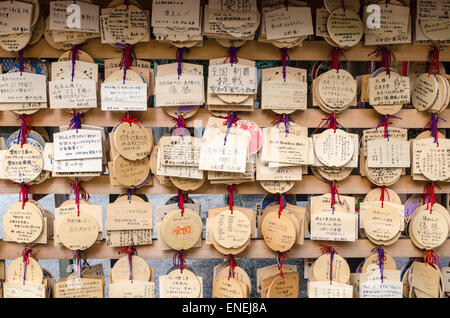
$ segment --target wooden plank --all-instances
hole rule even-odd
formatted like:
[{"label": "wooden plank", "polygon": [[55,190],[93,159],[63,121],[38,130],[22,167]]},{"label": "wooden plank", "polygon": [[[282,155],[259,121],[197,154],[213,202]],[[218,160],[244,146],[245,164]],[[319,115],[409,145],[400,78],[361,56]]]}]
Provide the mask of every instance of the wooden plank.
[{"label": "wooden plank", "polygon": [[[376,128],[382,116],[372,109],[349,109],[338,115],[338,122],[346,128]],[[52,109],[42,109],[33,115],[32,125],[36,127],[54,127],[68,125],[73,115],[64,110]],[[414,109],[403,109],[397,114],[395,114],[403,120],[393,119],[392,127],[407,128],[423,128],[430,119],[428,112],[420,112]],[[147,127],[174,127],[174,121],[160,108],[150,108],[144,112],[135,112],[135,114],[143,125]],[[82,123],[92,125],[107,127],[113,127],[119,122],[119,118],[123,116],[123,112],[110,112],[102,111],[97,108],[89,111],[82,119]],[[299,125],[315,129],[326,115],[321,110],[312,108],[302,111],[298,111],[290,116],[293,121]],[[276,116],[272,111],[257,109],[252,112],[240,112],[239,118],[252,120],[262,127],[267,127],[271,125]],[[207,109],[200,109],[198,113],[192,118],[186,120],[186,127],[205,127],[208,119],[211,115]],[[10,111],[4,111],[0,113],[0,126],[19,126],[18,116]],[[438,115],[445,120],[440,122],[439,128],[450,128],[450,110]]]},{"label": "wooden plank", "polygon": [[[376,246],[367,239],[360,239],[354,242],[329,242],[305,240],[305,244],[302,246],[295,245],[288,253],[288,258],[316,258],[321,255],[320,244],[326,243],[332,245],[341,256],[350,258],[367,257],[373,254],[372,249]],[[46,245],[37,245],[33,251],[33,257],[40,259],[73,259],[73,251],[69,250],[62,246],[53,246],[53,240]],[[384,247],[387,254],[393,257],[423,257],[423,251],[415,247],[409,239],[401,239],[392,245]],[[96,243],[86,251],[82,251],[83,258],[90,259],[116,259],[120,257],[119,252],[121,248],[106,247],[104,240],[100,243]],[[252,241],[250,246],[242,253],[237,256],[239,258],[275,258],[277,254],[268,248],[263,239],[259,239]],[[152,245],[136,247],[140,256],[146,259],[169,259],[173,257],[174,251],[170,250],[159,250],[157,239]],[[201,259],[224,258],[212,245],[204,245],[200,248],[192,249],[185,252],[185,257],[189,259]],[[0,241],[0,259],[13,259],[19,257],[23,248],[22,244]],[[450,257],[450,240],[448,240],[439,248],[435,250],[440,257]]]},{"label": "wooden plank", "polygon": [[0,259],[0,281],[1,281],[5,280],[6,275],[4,274],[6,273],[5,270],[5,262],[3,258],[1,261]]},{"label": "wooden plank", "polygon": [[[302,181],[296,182],[294,186],[288,193],[295,194],[321,194],[330,192],[329,185],[312,175],[304,175]],[[342,181],[337,182],[339,194],[367,194],[372,188],[372,184],[365,178],[358,175],[352,175]],[[68,178],[53,178],[33,187],[31,193],[40,194],[67,194],[71,192],[71,186],[72,180]],[[102,175],[82,184],[89,194],[127,194],[127,188],[111,188],[108,175]],[[426,182],[418,181],[413,181],[410,176],[403,176],[390,188],[400,194],[422,193]],[[137,189],[137,194],[177,194],[177,188],[173,187],[167,187],[160,185],[155,177],[152,186],[144,187]],[[227,194],[227,188],[223,186],[210,184],[206,182],[202,187],[194,191],[188,192],[194,194]],[[238,194],[265,194],[267,193],[257,182],[238,184]],[[19,187],[9,180],[0,180],[0,193],[7,194],[17,194],[19,191]],[[439,183],[440,188],[436,187],[436,193],[450,193],[450,183]]]},{"label": "wooden plank", "polygon": [[[331,53],[332,48],[326,41],[305,41],[302,47],[295,48],[287,50],[291,61],[314,61],[331,60]],[[238,50],[238,57],[255,60],[280,60],[280,50],[274,46],[268,43],[262,43],[254,40],[250,41]],[[160,43],[154,40],[144,43],[137,43],[135,51],[137,58],[144,59],[175,59],[176,48],[164,43]],[[430,61],[430,47],[426,45],[399,44],[397,45],[391,45],[391,49],[395,55],[397,61]],[[185,60],[204,60],[229,56],[226,48],[221,46],[214,40],[204,40],[203,47],[195,47],[191,48],[184,53]],[[82,49],[88,53],[94,58],[117,58],[121,57],[121,50],[110,45],[100,43],[100,39],[91,39],[86,42]],[[58,58],[64,51],[53,49],[44,38],[30,48],[24,50],[24,57],[31,58]],[[368,56],[376,47],[367,47],[360,43],[352,48],[344,51],[345,57],[350,61],[366,61],[381,60],[381,56],[377,57],[373,54]],[[450,61],[450,49],[442,48],[440,55],[440,62]],[[0,48],[0,57],[17,57],[17,53],[4,51]]]}]

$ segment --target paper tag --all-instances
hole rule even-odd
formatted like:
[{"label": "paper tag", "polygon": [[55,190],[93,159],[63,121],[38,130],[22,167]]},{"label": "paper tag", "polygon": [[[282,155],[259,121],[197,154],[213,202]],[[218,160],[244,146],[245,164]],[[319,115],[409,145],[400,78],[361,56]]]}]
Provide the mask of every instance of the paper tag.
[{"label": "paper tag", "polygon": [[227,63],[225,64],[221,64],[209,66],[208,85],[208,93],[213,94],[240,94],[249,95],[256,94],[257,86],[257,71],[256,67],[239,64],[232,64]]},{"label": "paper tag", "polygon": [[50,108],[63,108],[67,109],[90,108],[97,108],[97,85],[95,80],[74,80],[75,81],[58,80],[49,82]]},{"label": "paper tag", "polygon": [[107,213],[106,230],[132,230],[153,229],[152,221],[153,219],[152,207],[152,203],[130,201],[132,202],[125,201],[113,203],[107,205]]},{"label": "paper tag", "polygon": [[27,33],[31,33],[31,26],[33,11],[33,4],[17,1],[2,1],[0,4],[0,35]]},{"label": "paper tag", "polygon": [[417,12],[418,18],[425,19],[441,19],[450,20],[450,1],[434,0],[417,0]]},{"label": "paper tag", "polygon": [[410,90],[409,86],[410,82],[408,77],[394,75],[394,74],[389,75],[379,76],[369,79],[369,101],[371,105],[382,105],[405,104],[410,104]]},{"label": "paper tag", "polygon": [[403,298],[403,283],[399,281],[392,281],[384,280],[383,282],[379,281],[375,282],[371,281],[360,285],[359,292],[360,298]]},{"label": "paper tag", "polygon": [[74,279],[69,279],[55,283],[55,298],[103,298],[104,288],[102,279],[86,278],[78,278]]},{"label": "paper tag", "polygon": [[190,166],[175,166],[161,165],[160,152],[158,148],[157,164],[157,168],[156,175],[162,176],[191,178],[194,179],[203,179],[203,172],[196,167]]},{"label": "paper tag", "polygon": [[308,165],[308,151],[309,141],[307,137],[300,137],[293,134],[286,134],[284,130],[277,127],[263,128],[263,151],[261,155],[261,161],[269,161],[301,165]]},{"label": "paper tag", "polygon": [[104,111],[143,111],[147,110],[147,83],[127,82],[124,83],[119,81],[117,82],[102,83],[101,90],[101,109]]},{"label": "paper tag", "polygon": [[79,129],[77,130],[70,130],[54,134],[54,159],[57,160],[84,159],[95,158],[102,158],[102,143],[101,132],[97,130]]},{"label": "paper tag", "polygon": [[280,80],[264,81],[262,83],[262,92],[261,109],[306,109],[307,103],[307,82],[298,82],[289,80],[283,81],[281,78]]},{"label": "paper tag", "polygon": [[268,40],[288,38],[290,37],[307,36],[314,33],[313,28],[311,12],[311,8],[307,7],[288,7],[288,9],[282,8],[265,13],[265,25],[267,38]]},{"label": "paper tag", "polygon": [[134,280],[120,282],[114,283],[110,283],[109,288],[109,297],[112,298],[155,298],[155,282],[149,282]]},{"label": "paper tag", "polygon": [[[77,31],[93,33],[99,33],[99,6],[92,4],[83,2],[63,1],[50,1],[50,30],[62,30]],[[73,13],[79,14],[79,23],[73,23],[76,18],[72,18]],[[74,4],[78,7],[76,9],[68,8]]]},{"label": "paper tag", "polygon": [[371,140],[367,142],[367,163],[369,168],[393,168],[397,167],[404,168],[410,168],[410,142],[405,140],[383,138],[381,139]]},{"label": "paper tag", "polygon": [[208,170],[244,173],[246,169],[246,161],[248,153],[249,141],[249,137],[248,133],[235,127],[231,127],[227,136],[226,144],[224,145],[225,132],[219,128],[214,128],[206,129],[202,139],[199,168],[201,170]]},{"label": "paper tag", "polygon": [[316,36],[327,37],[329,37],[328,29],[327,24],[329,13],[327,9],[323,8],[318,8],[316,11]]},{"label": "paper tag", "polygon": [[315,213],[311,214],[311,240],[338,241],[355,241],[356,225],[356,215],[352,213],[344,213],[335,211],[334,213],[330,212]]},{"label": "paper tag", "polygon": [[20,72],[12,72],[14,73],[0,74],[0,103],[47,103],[46,82],[46,76],[42,75],[24,72],[23,71],[22,76]]},{"label": "paper tag", "polygon": [[39,284],[28,281],[13,281],[11,282],[3,282],[3,298],[46,298],[45,296],[46,292],[44,284]]},{"label": "paper tag", "polygon": [[152,244],[152,234],[153,236],[152,230],[120,230],[118,231],[106,231],[106,245],[116,247],[123,246],[127,246],[136,245],[134,246],[147,245]]},{"label": "paper tag", "polygon": [[302,181],[302,166],[292,167],[277,167],[271,168],[267,163],[263,163],[262,161],[258,159],[257,163],[256,176],[256,180],[267,181]]},{"label": "paper tag", "polygon": [[200,151],[201,139],[190,136],[165,136],[160,139],[159,144],[160,157],[162,165],[177,166],[191,166],[195,167],[198,166]]},{"label": "paper tag", "polygon": [[[373,28],[369,28],[367,24],[364,24],[365,28],[365,33],[368,34],[368,33],[378,35],[381,37],[392,37],[400,35],[404,35],[408,33],[409,24],[410,20],[410,9],[409,7],[391,4],[385,4],[379,5],[380,11],[380,27]],[[364,7],[363,21],[368,21],[368,16],[372,14],[371,10],[367,10],[367,7]]]},{"label": "paper tag", "polygon": [[155,103],[156,107],[169,106],[188,106],[203,105],[205,101],[204,92],[203,76],[191,74],[182,74],[179,78],[177,74],[169,74],[171,75],[156,76],[155,85]]},{"label": "paper tag", "polygon": [[353,286],[345,284],[334,282],[331,285],[329,281],[308,281],[308,297],[311,298],[353,298]]},{"label": "paper tag", "polygon": [[103,169],[102,158],[92,158],[94,159],[70,160],[53,160],[53,172],[57,173],[84,172],[96,172],[101,173]]},{"label": "paper tag", "polygon": [[244,173],[225,172],[221,171],[208,171],[208,178],[211,182],[211,184],[216,183],[223,183],[228,182],[232,180],[236,182],[248,182],[253,181],[255,180],[254,176],[255,170],[254,164],[252,163],[247,163],[246,170],[246,172]]},{"label": "paper tag", "polygon": [[152,27],[168,27],[175,28],[173,27],[184,29],[184,28],[199,27],[200,21],[200,0],[189,0],[167,1],[153,0],[152,11]]}]

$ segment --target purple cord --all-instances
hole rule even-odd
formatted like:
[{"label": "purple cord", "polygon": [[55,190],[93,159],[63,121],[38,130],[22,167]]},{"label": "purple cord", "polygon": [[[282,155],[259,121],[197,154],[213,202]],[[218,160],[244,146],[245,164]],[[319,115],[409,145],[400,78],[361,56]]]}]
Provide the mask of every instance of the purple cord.
[{"label": "purple cord", "polygon": [[127,197],[130,204],[131,202],[131,197],[132,193],[131,195],[131,189],[128,189],[127,192]]},{"label": "purple cord", "polygon": [[332,284],[332,280],[333,266],[333,261],[335,252],[333,249],[330,254],[330,285]]},{"label": "purple cord", "polygon": [[228,114],[227,127],[227,128],[224,140],[224,145],[226,145],[227,139],[228,134],[231,127],[237,120],[237,113],[233,112],[232,112]]},{"label": "purple cord", "polygon": [[73,83],[74,78],[75,66],[78,55],[79,47],[80,46],[76,45],[72,48],[71,53],[72,67],[71,80]]},{"label": "purple cord", "polygon": [[388,131],[389,119],[393,119],[393,118],[402,120],[402,118],[392,115],[386,115],[382,117],[376,128],[376,131],[382,124],[385,128],[385,138],[387,138],[389,142],[389,132]]},{"label": "purple cord", "polygon": [[20,139],[21,141],[21,136],[24,135],[24,129],[25,129],[24,125],[24,121],[22,120],[21,126],[19,131],[17,140],[17,144],[21,144]]},{"label": "purple cord", "polygon": [[136,186],[133,186],[130,188],[134,189],[139,188],[145,185],[151,176],[151,172],[150,172],[146,179],[140,184]]},{"label": "purple cord", "polygon": [[130,276],[130,280],[133,281],[132,266],[132,253],[128,253],[129,268]]},{"label": "purple cord", "polygon": [[126,73],[128,69],[132,65],[133,61],[136,61],[136,56],[134,50],[134,46],[128,44],[116,43],[115,44],[116,47],[121,47],[123,50],[122,56],[120,64],[120,69],[124,68],[122,69],[124,70],[123,79],[123,84],[125,84],[126,80]]},{"label": "purple cord", "polygon": [[283,194],[280,194],[282,198],[282,209],[283,211],[286,207],[287,201],[285,193],[281,193]]},{"label": "purple cord", "polygon": [[232,65],[235,63],[237,63],[237,49],[233,46],[232,45],[229,49],[230,59],[231,66]]},{"label": "purple cord", "polygon": [[378,255],[379,266],[381,275],[381,280],[382,284],[384,280],[383,276],[384,266],[384,262],[386,257],[385,254],[384,249],[380,247],[377,247],[372,250],[373,251],[377,251]]},{"label": "purple cord", "polygon": [[21,77],[23,72],[24,66],[24,61],[23,54],[23,50],[20,50],[18,53],[19,63],[20,71]]},{"label": "purple cord", "polygon": [[70,122],[69,129],[76,129],[77,133],[79,128],[80,130],[81,128],[81,118],[85,115],[82,113],[75,112],[73,116],[73,117]]},{"label": "purple cord", "polygon": [[289,133],[289,129],[291,120],[287,114],[283,113],[281,117],[280,115],[277,120],[274,122],[274,126],[275,124],[277,128],[280,123],[283,123],[285,127],[285,131],[286,137]]},{"label": "purple cord", "polygon": [[447,122],[446,120],[438,116],[433,113],[431,113],[431,119],[425,127],[425,129],[428,125],[431,129],[431,135],[434,139],[434,143],[437,143],[438,135],[438,131],[439,121],[441,120]]},{"label": "purple cord", "polygon": [[178,48],[176,54],[177,61],[178,65],[177,71],[178,75],[178,79],[180,79],[180,77],[182,74],[182,70],[183,52],[183,48]]}]

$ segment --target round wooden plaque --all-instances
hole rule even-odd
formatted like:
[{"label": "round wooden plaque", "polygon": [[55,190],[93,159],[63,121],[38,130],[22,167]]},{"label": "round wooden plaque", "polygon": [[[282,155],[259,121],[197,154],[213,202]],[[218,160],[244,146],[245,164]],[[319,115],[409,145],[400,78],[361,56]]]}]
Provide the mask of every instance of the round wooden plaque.
[{"label": "round wooden plaque", "polygon": [[123,5],[123,4],[114,8],[107,18],[108,26],[108,30],[111,36],[115,41],[120,43],[135,44],[139,42],[149,31],[145,12],[134,5]]},{"label": "round wooden plaque", "polygon": [[317,139],[315,139],[314,146],[315,153],[320,162],[326,166],[333,167],[341,167],[347,164],[351,159],[355,150],[353,141],[350,135],[345,132],[345,131],[338,129],[335,131],[332,129],[327,129],[319,135]]},{"label": "round wooden plaque", "polygon": [[[113,283],[128,281],[130,280],[130,268],[128,254],[127,256],[120,258],[114,265],[111,269],[111,278]],[[150,268],[146,261],[143,258],[133,254],[132,259],[132,279],[139,281],[144,281],[148,282],[151,277],[151,273]]]},{"label": "round wooden plaque", "polygon": [[365,212],[363,220],[364,228],[367,235],[376,240],[383,241],[388,241],[394,238],[399,232],[402,226],[402,220],[398,214],[395,209],[387,205],[383,205],[383,207],[379,204],[371,207]]},{"label": "round wooden plaque", "polygon": [[139,160],[133,161],[127,160],[121,156],[116,156],[113,162],[113,171],[116,178],[119,183],[124,186],[130,188],[134,187],[138,187],[144,185],[150,174],[150,163],[148,157],[144,158],[143,160]]},{"label": "round wooden plaque", "polygon": [[189,270],[184,268],[182,273],[180,269],[175,269],[168,274],[168,279],[166,279],[164,284],[161,285],[163,292],[164,296],[168,298],[197,298],[201,295],[202,287],[200,281],[196,274]]},{"label": "round wooden plaque", "polygon": [[31,202],[26,202],[24,207],[22,210],[22,202],[17,202],[11,206],[3,217],[3,233],[11,240],[18,243],[31,243],[37,239],[41,234],[44,226],[42,213],[39,207],[35,204]]},{"label": "round wooden plaque", "polygon": [[72,250],[84,250],[92,246],[96,242],[99,232],[99,227],[97,222],[94,218],[87,214],[80,214],[80,217],[76,214],[72,214],[64,217],[61,221],[59,225],[59,230],[58,235],[61,242],[64,246]]},{"label": "round wooden plaque", "polygon": [[25,273],[25,281],[30,282],[37,284],[42,284],[44,277],[43,270],[37,261],[33,257],[28,256],[29,264],[26,265],[26,272],[24,264],[23,258],[22,256],[13,260],[9,265],[6,277],[6,281],[9,282],[18,281],[23,282]]},{"label": "round wooden plaque", "polygon": [[202,231],[202,222],[200,216],[192,210],[188,209],[184,210],[183,216],[181,216],[181,212],[179,209],[172,211],[164,217],[164,227],[162,223],[160,227],[162,237],[167,245],[171,248],[177,250],[187,250],[195,245],[201,237]]},{"label": "round wooden plaque", "polygon": [[437,97],[438,91],[438,83],[434,75],[422,74],[417,78],[416,82],[415,87],[412,93],[411,100],[412,104],[417,110],[422,111],[426,110],[432,106],[435,101]]},{"label": "round wooden plaque", "polygon": [[250,221],[247,216],[243,213],[234,208],[232,213],[229,209],[223,211],[218,215],[215,218],[214,224],[212,229],[212,233],[217,243],[226,248],[232,248],[236,249],[246,244],[250,237],[251,233],[251,226]]},{"label": "round wooden plaque", "polygon": [[[333,257],[332,270],[332,281],[344,284],[347,284],[350,278],[350,269],[348,264],[344,258],[339,255],[335,253]],[[312,277],[314,281],[330,281],[330,265],[331,259],[330,254],[324,254],[319,257],[313,264],[312,269],[313,273]]]},{"label": "round wooden plaque", "polygon": [[213,298],[244,298],[245,293],[240,282],[236,279],[231,277],[230,279],[223,277],[215,277],[213,280]]},{"label": "round wooden plaque", "polygon": [[114,145],[118,153],[126,159],[132,161],[141,160],[150,155],[152,148],[151,136],[149,132],[145,127],[141,127],[136,123],[132,123],[130,124],[125,122],[120,124],[115,128],[114,133]]},{"label": "round wooden plaque", "polygon": [[285,193],[292,189],[294,187],[295,183],[296,182],[290,181],[259,181],[260,185],[268,192],[274,194]]},{"label": "round wooden plaque", "polygon": [[449,232],[449,227],[447,219],[440,213],[433,210],[431,214],[429,210],[416,211],[411,219],[410,226],[410,230],[409,234],[413,242],[415,241],[419,243],[419,248],[434,249],[438,247],[444,243],[448,236]]},{"label": "round wooden plaque", "polygon": [[262,224],[262,234],[265,241],[269,248],[275,251],[281,252],[285,252],[289,250],[294,244],[296,240],[296,230],[295,226],[289,218],[282,214],[279,218],[278,213],[273,212],[266,215]]},{"label": "round wooden plaque", "polygon": [[357,13],[356,13],[351,10],[346,10],[339,8],[330,13],[327,22],[327,28],[330,36],[339,46],[346,47],[350,47],[354,46],[359,43],[364,33],[362,21],[361,20]]}]

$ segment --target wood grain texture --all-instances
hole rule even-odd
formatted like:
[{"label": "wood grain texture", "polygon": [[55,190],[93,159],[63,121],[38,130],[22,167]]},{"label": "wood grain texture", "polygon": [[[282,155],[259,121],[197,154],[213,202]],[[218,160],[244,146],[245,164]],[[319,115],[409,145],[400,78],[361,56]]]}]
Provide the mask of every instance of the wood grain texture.
[{"label": "wood grain texture", "polygon": [[[305,244],[302,246],[295,245],[288,253],[287,258],[316,258],[321,255],[320,244],[326,243],[333,246],[341,256],[351,258],[367,257],[373,254],[372,249],[377,247],[366,239],[360,239],[354,242],[329,242],[305,240]],[[45,245],[37,245],[33,250],[33,257],[40,259],[73,259],[73,252],[62,246],[54,246],[52,241]],[[417,248],[413,245],[409,239],[400,239],[391,246],[384,247],[387,254],[393,257],[423,257],[424,251]],[[81,252],[84,259],[116,259],[120,257],[119,252],[122,248],[107,247],[104,241],[95,244],[87,250]],[[276,258],[277,254],[268,248],[263,239],[253,240],[249,247],[242,253],[236,256],[238,258]],[[169,259],[173,257],[174,251],[172,250],[164,251],[160,249],[157,239],[152,245],[136,247],[140,256],[146,259]],[[212,246],[203,244],[202,248],[196,248],[184,252],[187,259],[200,259],[223,258],[225,257]],[[15,243],[0,241],[0,259],[13,259],[19,257],[23,249],[23,245]],[[440,257],[450,257],[450,240],[448,240],[439,248],[435,250]]]},{"label": "wood grain texture", "polygon": [[[312,175],[304,175],[302,181],[296,182],[294,186],[288,193],[295,194],[322,194],[330,192],[330,185]],[[367,178],[356,175],[352,175],[344,180],[336,183],[340,194],[366,194],[372,189],[372,185]],[[68,178],[52,178],[38,185],[33,186],[31,193],[38,194],[68,194],[72,191],[70,185],[73,181]],[[89,194],[127,194],[127,188],[112,188],[110,185],[109,175],[102,175],[82,184]],[[426,182],[418,181],[413,181],[410,176],[403,176],[390,188],[400,194],[422,193]],[[177,188],[173,187],[167,187],[160,185],[156,178],[153,178],[153,185],[144,187],[137,189],[136,193],[143,194],[177,194]],[[207,181],[203,186],[194,191],[189,191],[190,194],[228,194],[227,187],[218,185],[212,185]],[[259,185],[259,182],[251,182],[238,185],[238,194],[264,194],[268,193]],[[0,180],[0,193],[9,194],[17,194],[19,190],[18,186],[11,181],[7,180]],[[446,193],[450,193],[450,183],[439,183],[440,188],[436,187],[435,194]]]},{"label": "wood grain texture", "polygon": [[[303,46],[288,50],[290,61],[317,61],[330,60],[332,47],[323,41],[306,41]],[[339,122],[346,128],[375,128],[382,116],[371,109],[349,109],[339,115]],[[271,44],[250,41],[238,51],[238,57],[254,60],[280,60],[280,50]],[[135,53],[138,59],[174,59],[177,48],[151,40],[150,42],[137,44]],[[373,254],[372,249],[376,246],[366,239],[361,239],[354,242],[329,242],[344,258],[367,257]],[[44,109],[33,115],[33,127],[56,127],[69,124],[72,115],[62,110]],[[390,45],[397,61],[430,61],[430,47],[408,44]],[[205,40],[202,48],[192,48],[184,53],[185,60],[205,60],[228,56],[227,49],[221,46],[214,40]],[[393,120],[393,126],[403,128],[423,128],[430,118],[427,112],[421,113],[413,109],[406,109],[397,114],[403,120]],[[100,43],[100,39],[90,39],[82,49],[96,59],[121,58],[122,51],[110,45]],[[173,127],[174,123],[161,108],[155,109],[151,108],[145,112],[135,112],[143,125],[147,127]],[[295,185],[289,193],[304,194],[318,194],[329,193],[329,185],[313,176],[309,175]],[[55,247],[51,241],[45,245],[36,245],[32,255],[38,259],[73,259],[73,252],[61,246]],[[32,188],[32,194],[68,194],[71,190],[69,178],[54,178]],[[103,112],[99,109],[93,109],[81,120],[84,124],[113,127],[124,113]],[[371,184],[367,179],[357,175],[353,175],[338,184],[340,194],[364,194],[371,190]],[[417,249],[409,239],[401,239],[394,244],[385,248],[386,253],[394,257],[423,257],[424,251]],[[127,189],[110,187],[109,176],[101,176],[83,184],[90,194],[125,194]],[[121,248],[110,248],[103,241],[82,252],[83,257],[87,259],[118,259]],[[29,58],[58,58],[64,51],[57,50],[48,45],[45,39],[41,39],[38,43],[25,50],[24,57]],[[304,111],[298,111],[291,116],[297,124],[314,129],[325,115],[321,110],[311,108]],[[306,240],[303,246],[295,246],[288,254],[288,258],[315,258],[321,255],[320,246],[321,241]],[[276,258],[276,253],[270,250],[262,239],[253,240],[251,244],[238,258]],[[367,47],[361,42],[353,48],[343,51],[348,61],[379,61],[382,57],[368,56],[376,47]],[[390,188],[401,194],[422,193],[425,182],[413,181],[410,176],[404,176]],[[174,251],[163,251],[159,249],[159,242],[155,240],[153,245],[138,247],[139,256],[149,259],[172,259]],[[202,247],[184,252],[187,259],[225,258],[210,245],[203,245]],[[240,113],[240,118],[253,120],[262,127],[270,126],[275,114],[270,111],[255,110],[254,112]],[[21,256],[24,245],[15,243],[0,241],[0,259],[13,259]],[[152,186],[139,189],[137,193],[160,194],[176,194],[178,189],[164,187],[154,178]],[[206,109],[201,109],[195,117],[186,121],[187,127],[204,127],[210,115]],[[18,127],[19,123],[17,115],[4,110],[0,115],[0,127]],[[266,194],[264,190],[256,182],[238,185],[239,194]],[[207,194],[227,194],[226,187],[211,185],[207,182],[201,188],[190,193]],[[7,180],[0,180],[0,193],[18,195],[18,186]],[[440,257],[450,257],[450,240],[448,240],[436,251]],[[445,194],[447,203],[450,190],[450,183],[440,183],[440,188],[436,188],[436,193]],[[440,61],[450,62],[450,48],[443,48],[440,53]],[[441,115],[447,122],[441,122],[440,128],[450,128],[450,112],[446,111]],[[6,52],[0,48],[0,58],[17,57],[17,53]],[[93,2],[105,7],[110,0],[94,0]],[[322,1],[309,1],[312,7],[320,6]],[[147,8],[151,7],[151,1],[140,1]],[[49,0],[39,0],[47,8]]]},{"label": "wood grain texture", "polygon": [[[331,60],[331,53],[332,48],[326,41],[305,41],[302,47],[293,48],[288,50],[289,57],[291,61],[314,61]],[[248,42],[238,50],[238,57],[247,59],[258,60],[280,60],[280,50],[274,46],[268,43],[262,43],[255,40]],[[175,60],[176,48],[164,43],[160,43],[155,40],[151,40],[148,42],[136,44],[135,52],[138,59],[164,59],[171,58]],[[193,47],[184,53],[184,60],[204,60],[229,56],[226,48],[221,46],[214,40],[208,40],[204,39],[203,47]],[[395,55],[397,61],[430,61],[430,47],[426,45],[399,44],[390,46],[390,48]],[[120,58],[122,53],[120,49],[114,47],[108,44],[101,44],[100,39],[91,39],[86,42],[82,49],[95,58]],[[40,41],[24,51],[24,57],[29,58],[58,58],[64,51],[55,49],[48,45],[45,39],[41,39]],[[381,61],[381,55],[377,57],[373,54],[369,56],[374,50],[375,46],[366,46],[361,42],[354,47],[343,51],[348,61]],[[440,53],[440,61],[445,62],[450,61],[450,49],[443,48]],[[0,48],[0,57],[17,57],[17,53],[4,51]]]},{"label": "wood grain texture", "polygon": [[[338,122],[346,128],[376,128],[382,116],[372,109],[348,109],[338,115]],[[32,125],[35,127],[55,127],[68,125],[73,115],[66,111],[57,109],[42,109],[33,115]],[[402,120],[392,119],[392,127],[407,128],[423,128],[430,119],[430,115],[426,112],[420,112],[414,109],[404,109],[395,115],[403,119]],[[94,125],[106,127],[113,127],[119,123],[119,118],[123,116],[123,112],[114,112],[102,111],[98,108],[89,110],[82,119],[82,124]],[[150,108],[144,112],[133,112],[142,124],[147,127],[174,127],[174,121],[160,108]],[[293,121],[301,126],[315,129],[326,115],[320,109],[310,108],[303,111],[298,111],[290,116]],[[267,127],[271,125],[276,116],[272,111],[257,109],[252,112],[240,112],[239,118],[252,120],[262,127]],[[205,127],[208,119],[211,115],[207,109],[200,109],[198,113],[191,119],[186,119],[186,127]],[[0,113],[0,126],[20,126],[18,116],[9,111],[4,111]],[[439,128],[450,128],[450,111],[446,110],[439,116],[445,120],[440,122]]]}]

